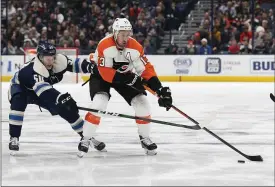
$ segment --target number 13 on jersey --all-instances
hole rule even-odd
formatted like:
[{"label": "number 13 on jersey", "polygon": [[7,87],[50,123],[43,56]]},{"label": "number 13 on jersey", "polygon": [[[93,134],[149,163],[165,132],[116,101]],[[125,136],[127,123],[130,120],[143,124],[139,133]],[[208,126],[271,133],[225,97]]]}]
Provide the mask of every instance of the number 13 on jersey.
[{"label": "number 13 on jersey", "polygon": [[105,65],[105,58],[104,57],[100,57],[98,61],[99,66],[104,67]]}]

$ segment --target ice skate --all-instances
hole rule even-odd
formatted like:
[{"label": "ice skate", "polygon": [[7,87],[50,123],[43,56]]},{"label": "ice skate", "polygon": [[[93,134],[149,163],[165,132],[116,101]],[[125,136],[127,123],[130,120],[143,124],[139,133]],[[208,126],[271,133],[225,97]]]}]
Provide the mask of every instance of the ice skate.
[{"label": "ice skate", "polygon": [[16,137],[10,137],[9,148],[10,152],[11,150],[10,155],[14,156],[15,154],[16,156],[16,154],[19,150],[19,139]]},{"label": "ice skate", "polygon": [[92,137],[92,138],[88,140],[90,140],[90,144],[91,148],[92,146],[97,150],[101,152],[107,152],[107,150],[105,148],[106,146],[104,142],[99,141]]},{"label": "ice skate", "polygon": [[79,143],[78,148],[79,151],[77,155],[78,157],[82,158],[84,155],[85,154],[88,152],[90,143],[90,140],[83,137],[82,137]]},{"label": "ice skate", "polygon": [[144,148],[146,154],[149,155],[155,155],[157,154],[156,149],[157,149],[157,145],[151,141],[149,137],[145,137],[139,136],[140,138],[141,143],[142,147],[143,148]]}]

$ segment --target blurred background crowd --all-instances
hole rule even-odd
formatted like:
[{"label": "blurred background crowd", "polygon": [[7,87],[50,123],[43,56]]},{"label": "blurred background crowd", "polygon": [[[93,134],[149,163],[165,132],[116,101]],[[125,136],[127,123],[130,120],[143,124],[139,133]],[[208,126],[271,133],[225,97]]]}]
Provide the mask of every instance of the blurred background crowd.
[{"label": "blurred background crowd", "polygon": [[257,54],[275,54],[275,8],[273,0],[227,0],[141,0],[137,1],[123,0],[59,0],[55,1],[49,0],[2,0],[1,5],[1,55],[9,55],[24,54],[23,48],[36,47],[40,40],[47,40],[59,47],[67,48],[74,47],[78,48],[80,54],[88,54],[95,51],[98,42],[105,36],[112,32],[112,24],[115,18],[120,17],[125,17],[129,19],[133,26],[133,37],[137,39],[144,47],[145,54],[248,54],[252,53]]},{"label": "blurred background crowd", "polygon": [[[213,7],[213,15],[211,16],[212,11],[208,10],[203,11],[203,16],[200,23],[194,33],[187,37],[188,44],[184,47],[182,52],[180,48],[176,53],[193,54],[269,54],[275,54],[275,21],[274,17],[275,13],[275,1],[269,0],[255,0],[254,2],[246,0],[241,1],[233,0],[235,1],[219,0]],[[251,20],[255,19],[253,25]],[[212,21],[214,25],[210,25]],[[252,4],[255,7],[252,9]]]}]

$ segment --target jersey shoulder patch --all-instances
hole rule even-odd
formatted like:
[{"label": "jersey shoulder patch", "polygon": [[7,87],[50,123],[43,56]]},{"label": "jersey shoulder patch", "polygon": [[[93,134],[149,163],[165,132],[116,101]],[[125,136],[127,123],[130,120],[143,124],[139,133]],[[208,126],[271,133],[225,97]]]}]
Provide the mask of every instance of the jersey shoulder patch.
[{"label": "jersey shoulder patch", "polygon": [[46,78],[50,77],[49,76],[49,71],[47,69],[38,58],[37,56],[34,60],[33,70],[37,73]]},{"label": "jersey shoulder patch", "polygon": [[[61,54],[57,54],[55,60],[55,61],[53,65],[53,71],[54,73],[58,73],[63,71],[67,68],[68,64],[68,58],[66,56]],[[49,71],[47,69],[40,60],[39,60],[37,56],[33,61],[34,62],[33,69],[35,72],[46,78],[49,78]]]},{"label": "jersey shoulder patch", "polygon": [[67,68],[68,64],[68,60],[72,60],[70,59],[64,55],[62,54],[57,54],[55,60],[53,67],[53,71],[54,73],[58,73],[63,71]]}]

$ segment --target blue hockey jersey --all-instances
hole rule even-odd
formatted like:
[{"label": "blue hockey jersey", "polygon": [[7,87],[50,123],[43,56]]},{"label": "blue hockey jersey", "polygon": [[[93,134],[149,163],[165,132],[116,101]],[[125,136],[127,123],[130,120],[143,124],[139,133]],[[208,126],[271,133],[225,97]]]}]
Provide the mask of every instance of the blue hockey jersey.
[{"label": "blue hockey jersey", "polygon": [[[92,67],[97,67],[94,63],[89,60],[77,58],[74,60],[72,60],[66,56],[61,54],[56,54],[55,62],[52,69],[48,70],[37,57],[34,58],[29,62],[21,69],[17,72],[15,74],[11,80],[11,84],[19,84],[22,90],[27,92],[29,94],[36,94],[40,98],[44,100],[49,100],[56,101],[57,96],[61,93],[56,90],[51,86],[61,81],[63,77],[63,74],[67,71],[78,73],[92,73]],[[9,97],[11,98],[13,94],[10,92]]]}]

